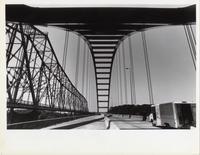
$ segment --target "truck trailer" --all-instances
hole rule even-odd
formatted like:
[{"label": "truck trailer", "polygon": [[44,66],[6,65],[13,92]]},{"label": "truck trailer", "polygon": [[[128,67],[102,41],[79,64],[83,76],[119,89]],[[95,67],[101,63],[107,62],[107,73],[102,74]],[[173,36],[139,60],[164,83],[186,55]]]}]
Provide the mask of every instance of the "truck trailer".
[{"label": "truck trailer", "polygon": [[151,113],[149,116],[149,121],[152,122],[153,126],[155,126],[167,128],[187,128],[196,127],[196,104],[194,103],[183,102],[185,101],[181,102],[171,102],[167,103],[157,104],[151,106]]}]

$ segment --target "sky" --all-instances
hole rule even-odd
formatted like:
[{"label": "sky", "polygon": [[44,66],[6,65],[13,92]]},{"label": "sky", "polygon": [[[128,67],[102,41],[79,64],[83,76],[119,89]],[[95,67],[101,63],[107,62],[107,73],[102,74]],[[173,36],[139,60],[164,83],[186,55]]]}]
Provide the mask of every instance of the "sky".
[{"label": "sky", "polygon": [[[196,73],[193,64],[183,26],[166,26],[149,29],[145,32],[150,69],[153,93],[154,104],[176,101],[181,101],[196,102]],[[117,51],[116,55],[121,61],[121,72],[118,59],[118,68],[116,65],[116,58],[114,61],[111,83],[110,98],[110,106],[114,106],[126,104],[130,104],[132,103],[130,94],[131,90],[130,85],[130,70],[125,70],[130,67],[129,43],[128,38],[124,40],[125,66],[124,65],[122,54],[122,44],[118,47],[121,49]],[[80,48],[78,83],[78,90],[85,96],[88,101],[89,109],[91,111],[96,111],[97,106],[96,95],[96,88],[93,64],[90,52],[87,46],[85,52],[86,56],[84,57],[84,40],[81,38]],[[134,72],[136,95],[136,104],[150,104],[148,91],[146,70],[145,68],[144,53],[142,41],[141,32],[131,35],[131,42],[133,58]],[[66,72],[73,84],[75,84],[76,58],[77,53],[78,37],[76,33],[70,31],[69,36],[66,63]],[[44,31],[48,31],[50,40],[53,46],[55,52],[61,64],[63,56],[65,35],[66,35],[66,31],[55,27],[37,27]],[[85,68],[84,66],[85,75],[83,73],[83,59],[85,58]],[[125,95],[125,75],[126,77],[126,81],[127,95]],[[194,33],[196,33],[196,26],[192,26]],[[122,89],[120,86],[119,78],[122,82]],[[87,69],[89,70],[88,75],[86,75]],[[120,79],[119,74],[123,74]],[[127,103],[126,102],[126,96],[127,98]]]},{"label": "sky", "polygon": [[[166,27],[155,28],[150,30],[145,31],[147,45],[147,49],[149,60],[151,77],[153,93],[154,102],[155,104],[168,102],[175,101],[191,101],[195,102],[195,92],[196,78],[195,71],[186,38],[184,31],[183,26],[170,26]],[[142,41],[140,32],[131,36],[133,53],[133,60],[135,77],[136,101],[137,104],[149,104],[146,70],[145,69],[144,55]],[[129,49],[125,50],[126,58],[126,68],[130,68],[130,60],[128,52]],[[128,47],[128,42],[126,39],[124,45]],[[129,80],[127,80],[127,87],[130,85]],[[130,74],[126,73],[128,78],[130,78]],[[130,96],[128,102],[131,102]],[[130,91],[127,92],[129,97],[129,93]]]}]

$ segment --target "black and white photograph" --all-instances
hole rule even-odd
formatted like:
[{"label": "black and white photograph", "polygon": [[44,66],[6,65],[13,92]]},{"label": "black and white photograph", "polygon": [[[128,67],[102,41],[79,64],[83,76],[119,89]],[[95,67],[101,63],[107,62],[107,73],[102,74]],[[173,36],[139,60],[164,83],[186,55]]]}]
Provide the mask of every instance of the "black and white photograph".
[{"label": "black and white photograph", "polygon": [[198,0],[170,1],[155,1],[149,2],[145,1],[103,2],[80,1],[76,0],[72,2],[66,1],[52,1],[44,0],[44,2],[19,0],[15,1],[5,0],[1,8],[4,15],[1,21],[1,47],[1,95],[2,100],[1,113],[1,131],[2,139],[1,143],[2,150],[1,154],[125,154],[199,154],[199,148],[199,26],[198,19],[199,5]]}]

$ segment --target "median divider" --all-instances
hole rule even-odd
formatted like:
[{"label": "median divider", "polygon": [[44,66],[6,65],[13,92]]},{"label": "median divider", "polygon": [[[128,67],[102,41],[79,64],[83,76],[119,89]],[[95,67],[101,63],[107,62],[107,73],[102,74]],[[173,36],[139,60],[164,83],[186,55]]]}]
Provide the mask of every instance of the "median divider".
[{"label": "median divider", "polygon": [[121,130],[111,121],[110,120],[107,116],[104,116],[105,126],[106,124],[106,129],[111,130]]}]

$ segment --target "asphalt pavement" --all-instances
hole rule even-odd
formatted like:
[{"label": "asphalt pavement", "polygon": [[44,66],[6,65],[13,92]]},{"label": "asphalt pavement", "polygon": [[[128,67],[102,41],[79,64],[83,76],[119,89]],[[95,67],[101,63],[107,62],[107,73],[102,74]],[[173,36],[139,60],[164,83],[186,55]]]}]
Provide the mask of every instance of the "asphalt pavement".
[{"label": "asphalt pavement", "polygon": [[74,128],[74,129],[78,129],[81,130],[79,129],[86,130],[107,130],[106,125],[104,119],[88,124],[84,125]]},{"label": "asphalt pavement", "polygon": [[129,119],[129,115],[111,115],[113,116],[109,117],[111,123],[112,121],[119,129],[120,130],[137,130],[139,129],[144,130],[148,129],[152,130],[156,129],[160,129],[160,128],[153,126],[152,127],[152,123],[148,121],[148,117],[146,121],[143,121],[143,117],[141,116],[133,115],[132,114],[130,118]]},{"label": "asphalt pavement", "polygon": [[147,121],[149,120],[143,121],[143,117],[141,116],[132,115],[129,119],[129,115],[109,115],[105,116],[102,114],[100,115],[96,115],[82,118],[58,124],[44,128],[43,129],[51,130],[52,129],[66,129],[81,130],[79,129],[86,130],[130,130],[146,130],[146,129],[150,130],[161,129],[152,125],[151,122]]}]

